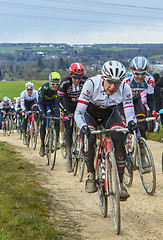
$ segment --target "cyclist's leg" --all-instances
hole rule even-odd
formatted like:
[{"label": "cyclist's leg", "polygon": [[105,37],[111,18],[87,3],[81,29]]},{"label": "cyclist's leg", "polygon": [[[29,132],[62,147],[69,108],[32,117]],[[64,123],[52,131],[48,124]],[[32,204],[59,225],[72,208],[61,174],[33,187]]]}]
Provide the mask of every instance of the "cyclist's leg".
[{"label": "cyclist's leg", "polygon": [[73,127],[73,123],[70,127],[70,121],[64,121],[66,133],[66,144],[67,156],[66,167],[66,171],[70,173],[71,171],[72,173],[72,154],[71,150],[72,144],[72,139]]},{"label": "cyclist's leg", "polygon": [[[53,100],[53,101],[49,106],[51,110],[53,116],[56,117],[60,117],[60,113],[59,108],[55,97]],[[61,148],[60,147],[59,140],[58,142],[59,138],[60,126],[60,122],[58,121],[55,122],[55,127],[57,139],[57,149]]]},{"label": "cyclist's leg", "polygon": [[[42,158],[45,154],[45,141],[44,143],[46,132],[46,119],[42,119],[41,115],[40,117],[41,121],[40,134],[41,144],[39,152],[39,154]],[[41,106],[42,112],[46,113],[47,106],[43,104],[41,104]]]},{"label": "cyclist's leg", "polygon": [[[124,170],[126,158],[126,152],[124,142],[125,142],[125,138],[124,133],[120,132],[121,133],[117,133],[111,134],[111,139],[112,139],[115,151],[115,159],[116,159],[119,176],[120,181],[121,189],[120,195],[121,199],[126,199],[130,196],[126,189],[123,185],[123,180]],[[113,110],[109,118],[107,117],[104,121],[104,125],[106,129],[113,128],[115,128],[115,124],[116,124],[116,128],[123,128],[122,119],[120,115],[120,113],[117,108],[113,108]]]},{"label": "cyclist's leg", "polygon": [[65,128],[63,120],[60,124],[60,141],[61,147],[64,147],[65,145],[64,132]]},{"label": "cyclist's leg", "polygon": [[[95,174],[94,163],[95,151],[96,135],[90,135],[90,137],[88,139],[88,151],[86,155],[84,152],[85,158],[85,160],[87,168],[87,177],[85,185],[85,188],[86,192],[91,193],[93,193],[97,191],[97,189],[95,181]],[[96,130],[98,126],[97,122],[86,112],[85,115],[85,119],[87,124],[92,130]]]},{"label": "cyclist's leg", "polygon": [[[135,114],[138,120],[141,119],[145,119],[145,111],[140,97],[137,97],[137,98],[133,100],[135,112]],[[139,127],[140,131],[142,137],[146,139],[147,138],[146,135],[145,130],[146,132],[146,125],[145,121],[143,122],[138,122]]]}]

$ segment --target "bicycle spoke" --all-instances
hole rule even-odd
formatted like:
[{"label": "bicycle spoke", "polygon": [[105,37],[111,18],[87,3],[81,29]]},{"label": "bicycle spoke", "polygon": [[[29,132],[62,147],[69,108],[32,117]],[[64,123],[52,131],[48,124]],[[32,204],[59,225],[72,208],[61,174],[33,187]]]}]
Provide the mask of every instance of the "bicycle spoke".
[{"label": "bicycle spoke", "polygon": [[118,235],[120,232],[121,223],[120,214],[120,198],[118,182],[117,175],[118,175],[115,158],[114,157],[113,152],[110,152],[108,158],[109,156],[108,163],[108,174],[109,188],[109,192],[111,208],[114,225],[115,231]]}]

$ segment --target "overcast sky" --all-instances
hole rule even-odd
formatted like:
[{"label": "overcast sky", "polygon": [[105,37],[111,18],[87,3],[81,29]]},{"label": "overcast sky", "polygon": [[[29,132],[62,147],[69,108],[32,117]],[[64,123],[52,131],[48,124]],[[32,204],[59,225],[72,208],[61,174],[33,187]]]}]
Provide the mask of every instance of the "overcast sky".
[{"label": "overcast sky", "polygon": [[18,0],[0,0],[0,43],[6,43],[10,42],[14,43],[33,42],[49,42],[58,43],[77,44],[112,43],[163,43],[163,1],[161,0],[108,0],[83,0],[79,1],[75,0],[30,0],[26,1]]}]

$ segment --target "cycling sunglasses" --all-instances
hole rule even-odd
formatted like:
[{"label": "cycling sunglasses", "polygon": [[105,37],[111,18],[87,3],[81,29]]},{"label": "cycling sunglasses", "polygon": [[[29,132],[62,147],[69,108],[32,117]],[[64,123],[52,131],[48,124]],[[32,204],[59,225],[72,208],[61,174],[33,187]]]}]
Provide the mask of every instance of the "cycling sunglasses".
[{"label": "cycling sunglasses", "polygon": [[51,83],[52,86],[58,86],[60,84],[56,83]]},{"label": "cycling sunglasses", "polygon": [[110,84],[115,84],[113,85],[117,86],[121,84],[121,81],[119,80],[113,80],[108,78],[104,78],[105,81],[106,79],[106,82]]},{"label": "cycling sunglasses", "polygon": [[76,79],[80,79],[79,80],[83,77],[81,76],[75,76],[77,75],[74,76],[73,74],[72,78],[76,80]]},{"label": "cycling sunglasses", "polygon": [[134,72],[136,71],[132,72],[138,76],[142,75],[140,76],[142,76],[146,74],[147,72],[148,71],[140,72]]}]

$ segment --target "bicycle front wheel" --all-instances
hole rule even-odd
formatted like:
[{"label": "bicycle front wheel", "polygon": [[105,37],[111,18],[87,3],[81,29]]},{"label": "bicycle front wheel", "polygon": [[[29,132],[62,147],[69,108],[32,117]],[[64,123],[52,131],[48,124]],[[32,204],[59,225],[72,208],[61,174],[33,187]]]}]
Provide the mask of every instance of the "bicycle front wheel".
[{"label": "bicycle front wheel", "polygon": [[33,149],[35,150],[36,149],[37,141],[37,133],[38,135],[37,131],[38,133],[37,126],[37,122],[35,121],[33,121],[33,127],[31,137],[31,144]]},{"label": "bicycle front wheel", "polygon": [[[139,171],[142,183],[144,188],[147,193],[148,194],[152,196],[155,192],[156,188],[156,175],[154,162],[152,154],[147,142],[144,138],[140,137],[138,141],[138,151],[137,158]],[[142,162],[142,160],[145,164],[143,167]],[[143,156],[141,155],[141,151],[143,151]],[[148,171],[145,171],[145,168],[148,168]]]},{"label": "bicycle front wheel", "polygon": [[112,151],[111,150],[108,154],[108,162],[107,160],[108,166],[108,178],[109,192],[111,208],[113,220],[115,230],[116,234],[119,234],[120,232],[121,224],[120,207],[120,196],[118,182],[119,177],[117,168],[116,161],[114,155]]},{"label": "bicycle front wheel", "polygon": [[78,146],[78,141],[79,137],[77,134],[76,137],[74,139],[74,144],[72,146],[72,161],[73,175],[76,176],[78,167],[78,149],[79,151]]},{"label": "bicycle front wheel", "polygon": [[54,129],[50,132],[49,139],[49,144],[48,148],[49,152],[48,154],[49,166],[51,170],[53,170],[55,165],[56,156],[57,146],[57,141],[56,130]]},{"label": "bicycle front wheel", "polygon": [[96,175],[98,191],[99,203],[101,212],[104,217],[108,216],[107,215],[107,209],[108,205],[107,200],[107,196],[106,192],[104,188],[104,180],[102,178],[102,157],[101,159],[102,154],[100,151],[98,155],[98,151],[97,150],[95,159],[97,159],[98,156],[98,159],[96,169]]},{"label": "bicycle front wheel", "polygon": [[7,136],[10,136],[11,130],[11,120],[9,118],[6,122],[6,126]]}]

